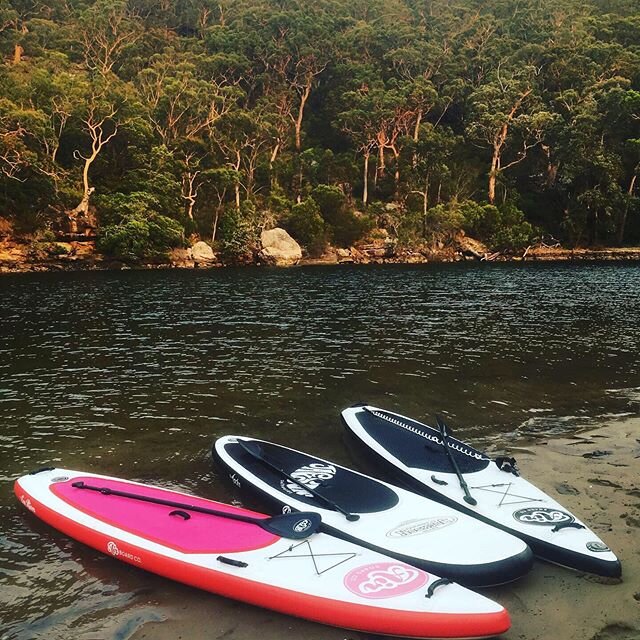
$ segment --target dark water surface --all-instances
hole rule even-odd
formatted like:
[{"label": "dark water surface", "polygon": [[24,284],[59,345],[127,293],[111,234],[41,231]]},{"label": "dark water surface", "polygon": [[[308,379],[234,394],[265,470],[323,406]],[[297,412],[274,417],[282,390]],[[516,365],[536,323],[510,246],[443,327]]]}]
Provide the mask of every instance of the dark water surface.
[{"label": "dark water surface", "polygon": [[231,499],[235,496],[211,468],[208,454],[212,439],[227,433],[253,434],[349,463],[338,418],[343,407],[364,400],[420,418],[443,412],[460,435],[495,450],[512,439],[561,435],[607,417],[637,413],[640,400],[640,264],[591,264],[581,265],[470,265],[262,269],[22,275],[0,277],[0,638],[126,638],[142,622],[159,614],[145,604],[168,583],[72,542],[37,521],[12,498],[12,479],[44,464],[56,464],[182,488],[208,497]]}]

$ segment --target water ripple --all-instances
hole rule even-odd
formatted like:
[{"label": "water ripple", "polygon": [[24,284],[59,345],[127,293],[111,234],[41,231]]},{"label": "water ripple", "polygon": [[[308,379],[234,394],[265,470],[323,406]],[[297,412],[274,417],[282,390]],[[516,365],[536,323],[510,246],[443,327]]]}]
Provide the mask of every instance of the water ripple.
[{"label": "water ripple", "polygon": [[[11,478],[50,462],[166,484],[229,500],[235,496],[224,484],[214,483],[208,455],[211,440],[227,432],[253,433],[347,462],[337,413],[346,405],[366,400],[421,418],[442,410],[462,433],[482,443],[499,434],[548,437],[602,416],[621,416],[639,409],[640,265],[516,265],[512,264],[293,269],[289,270],[226,269],[203,272],[142,272],[7,276],[0,278],[0,478],[6,482],[0,494],[0,594],[4,628],[9,638],[47,637],[73,625],[78,637],[124,637],[137,618],[115,615],[135,608],[137,590],[156,579],[113,562],[52,532],[16,506],[9,490]],[[104,620],[112,614],[120,621],[116,631],[104,631]]]}]

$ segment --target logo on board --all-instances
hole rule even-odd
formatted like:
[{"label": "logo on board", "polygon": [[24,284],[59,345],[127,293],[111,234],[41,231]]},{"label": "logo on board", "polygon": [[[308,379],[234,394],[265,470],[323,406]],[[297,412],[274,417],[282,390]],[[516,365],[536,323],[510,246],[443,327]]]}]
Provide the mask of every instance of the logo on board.
[{"label": "logo on board", "polygon": [[305,518],[295,523],[293,528],[296,533],[301,533],[308,530],[312,525],[311,520]]},{"label": "logo on board", "polygon": [[558,509],[539,507],[530,507],[517,510],[513,513],[513,517],[518,521],[525,524],[544,526],[554,526],[560,524],[574,522],[575,518],[570,514]]},{"label": "logo on board", "polygon": [[592,552],[607,552],[611,551],[607,545],[600,541],[591,541],[586,543],[587,549]]},{"label": "logo on board", "polygon": [[138,556],[131,553],[123,550],[119,548],[117,544],[113,541],[109,541],[107,544],[107,549],[108,553],[115,557],[141,564],[143,560]]},{"label": "logo on board", "polygon": [[441,516],[428,518],[411,520],[403,522],[386,533],[386,537],[393,538],[403,538],[421,535],[436,530],[441,529],[457,522],[457,517],[453,516]]},{"label": "logo on board", "polygon": [[30,499],[26,498],[24,494],[23,493],[20,497],[20,499],[21,503],[30,511],[33,513],[37,513],[35,508],[32,504]]},{"label": "logo on board", "polygon": [[382,599],[404,595],[412,592],[422,587],[428,582],[429,576],[423,571],[408,565],[397,562],[382,562],[365,565],[352,570],[344,577],[344,585],[351,592],[361,597],[371,599]]},{"label": "logo on board", "polygon": [[312,494],[304,489],[305,486],[311,489],[315,489],[320,486],[323,481],[328,480],[334,477],[337,471],[336,466],[322,463],[311,463],[294,470],[289,475],[296,481],[286,480],[282,480],[280,484],[281,488],[287,493],[305,497],[312,498]]},{"label": "logo on board", "polygon": [[240,480],[235,472],[228,475],[231,481],[237,488],[241,488],[241,484]]}]

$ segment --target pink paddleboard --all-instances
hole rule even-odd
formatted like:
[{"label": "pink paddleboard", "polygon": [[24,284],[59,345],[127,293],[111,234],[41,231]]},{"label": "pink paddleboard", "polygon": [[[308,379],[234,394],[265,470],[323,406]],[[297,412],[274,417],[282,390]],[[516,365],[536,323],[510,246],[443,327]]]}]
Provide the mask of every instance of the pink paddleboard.
[{"label": "pink paddleboard", "polygon": [[[366,632],[410,637],[473,638],[493,636],[506,631],[510,624],[507,612],[498,604],[480,595],[416,568],[324,533],[315,533],[301,540],[283,538],[252,523],[238,522],[225,517],[197,512],[198,507],[266,520],[267,516],[183,493],[100,475],[63,469],[48,469],[18,478],[14,488],[17,498],[32,514],[73,538],[115,558],[155,573],[217,594],[322,623]],[[189,509],[147,502],[146,498],[190,505]],[[79,483],[104,489],[105,493],[75,486]],[[113,495],[112,491],[136,494],[136,498]],[[212,608],[221,604],[212,601]]]}]

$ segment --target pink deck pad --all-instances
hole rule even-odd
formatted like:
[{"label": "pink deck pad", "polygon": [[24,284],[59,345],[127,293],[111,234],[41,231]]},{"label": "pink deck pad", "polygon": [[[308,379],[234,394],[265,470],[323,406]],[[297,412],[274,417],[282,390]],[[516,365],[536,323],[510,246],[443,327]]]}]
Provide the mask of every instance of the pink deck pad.
[{"label": "pink deck pad", "polygon": [[190,519],[186,520],[179,516],[168,516],[176,508],[113,495],[105,495],[95,491],[73,487],[72,483],[81,481],[88,485],[102,487],[207,508],[257,517],[266,516],[229,505],[176,493],[172,491],[148,486],[141,486],[119,481],[88,476],[84,477],[78,476],[64,482],[54,483],[49,487],[55,495],[80,511],[121,529],[185,553],[228,553],[252,550],[270,545],[280,538],[256,525],[235,521],[221,517],[189,511]]}]

